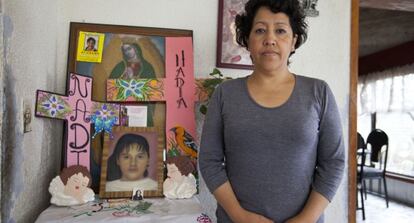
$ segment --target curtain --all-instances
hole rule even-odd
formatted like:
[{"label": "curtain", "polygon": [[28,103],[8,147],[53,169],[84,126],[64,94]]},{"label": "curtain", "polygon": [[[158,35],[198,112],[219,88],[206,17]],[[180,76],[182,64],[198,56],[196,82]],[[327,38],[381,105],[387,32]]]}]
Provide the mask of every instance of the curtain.
[{"label": "curtain", "polygon": [[358,115],[368,114],[376,112],[378,113],[399,112],[414,112],[414,64],[413,64],[391,69],[379,72],[376,72],[359,77],[358,86]]}]

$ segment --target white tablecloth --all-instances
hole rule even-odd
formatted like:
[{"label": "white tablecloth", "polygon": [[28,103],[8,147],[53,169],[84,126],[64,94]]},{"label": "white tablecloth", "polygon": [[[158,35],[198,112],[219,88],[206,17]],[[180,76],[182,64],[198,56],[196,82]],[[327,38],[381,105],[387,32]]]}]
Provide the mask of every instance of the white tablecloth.
[{"label": "white tablecloth", "polygon": [[[185,223],[189,222],[211,223],[211,221],[207,215],[203,214],[199,200],[195,196],[194,198],[181,200],[171,200],[162,198],[154,199],[146,199],[140,203],[139,201],[125,201],[114,204],[115,203],[101,202],[91,202],[80,206],[64,207],[60,207],[52,205],[40,214],[35,223],[67,223],[80,222],[84,223],[93,222],[106,222],[115,223],[122,222],[147,223],[151,222],[158,223]],[[140,208],[146,205],[144,202],[148,202],[152,204],[148,209]]]}]

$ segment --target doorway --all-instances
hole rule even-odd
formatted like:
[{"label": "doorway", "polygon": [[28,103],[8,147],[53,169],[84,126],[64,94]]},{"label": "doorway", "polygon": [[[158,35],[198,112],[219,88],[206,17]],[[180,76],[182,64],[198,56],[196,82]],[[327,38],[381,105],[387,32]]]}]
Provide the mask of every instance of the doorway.
[{"label": "doorway", "polygon": [[[372,63],[367,63],[366,58],[383,53],[390,56],[390,51],[395,52],[398,46],[414,40],[414,28],[413,24],[406,25],[406,21],[414,21],[414,2],[407,0],[393,0],[389,1],[379,0],[352,0],[351,27],[351,58],[350,91],[350,109],[349,114],[350,118],[349,125],[349,159],[348,163],[349,167],[348,184],[348,222],[356,222],[356,204],[357,200],[356,193],[356,172],[357,160],[352,158],[356,156],[356,144],[357,122],[357,96],[358,75],[375,72],[382,66],[381,69],[393,67],[402,66],[408,63],[414,63],[412,56],[408,58],[399,55],[394,57],[395,61],[388,59],[375,58]],[[406,44],[402,48],[407,52],[413,52],[408,49]],[[402,16],[411,14],[412,17],[401,18]],[[396,20],[393,24],[391,20]],[[399,30],[397,26],[402,26]]]}]

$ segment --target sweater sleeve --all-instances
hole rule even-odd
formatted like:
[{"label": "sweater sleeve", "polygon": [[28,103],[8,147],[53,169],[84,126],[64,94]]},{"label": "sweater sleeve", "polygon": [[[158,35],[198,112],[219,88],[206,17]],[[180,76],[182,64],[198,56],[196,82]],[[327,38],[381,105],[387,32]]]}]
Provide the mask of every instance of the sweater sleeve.
[{"label": "sweater sleeve", "polygon": [[198,161],[199,161],[199,168],[204,181],[212,194],[217,188],[228,180],[228,179],[224,164],[224,149],[223,130],[222,107],[222,96],[221,98],[222,90],[220,84],[216,89],[209,101],[207,113],[203,128]]},{"label": "sweater sleeve", "polygon": [[313,183],[313,189],[321,194],[330,201],[331,201],[341,181],[343,175],[345,162],[344,157],[344,148],[342,130],[341,121],[335,98],[328,85],[325,82],[322,86],[321,105],[321,115],[319,127],[319,140],[317,150],[317,161]]}]

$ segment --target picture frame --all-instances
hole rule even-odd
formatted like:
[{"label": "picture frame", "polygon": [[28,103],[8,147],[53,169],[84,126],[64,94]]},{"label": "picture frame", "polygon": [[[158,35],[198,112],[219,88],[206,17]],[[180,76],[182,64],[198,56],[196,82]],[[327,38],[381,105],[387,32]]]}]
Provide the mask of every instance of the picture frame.
[{"label": "picture frame", "polygon": [[[216,66],[224,68],[245,69],[253,70],[253,65],[248,50],[238,45],[236,41],[235,20],[236,15],[244,11],[244,6],[249,0],[219,0],[218,24],[217,39],[217,47]],[[315,17],[319,15],[319,12],[316,8],[318,0],[299,0],[299,1],[303,8],[306,16]]]},{"label": "picture frame", "polygon": [[250,53],[244,48],[239,46],[236,41],[235,22],[235,16],[244,10],[244,5],[249,0],[219,0],[218,24],[217,41],[217,49],[216,66],[224,68],[245,69],[253,70],[253,66],[252,62],[250,58]]},{"label": "picture frame", "polygon": [[[113,78],[111,74],[119,62],[122,58],[122,54],[119,44],[125,40],[129,41],[136,36],[149,37],[135,41],[141,46],[145,45],[141,52],[148,58],[148,62],[153,66],[156,78],[165,78],[165,61],[162,57],[165,53],[162,48],[157,47],[156,42],[154,47],[148,39],[152,38],[156,40],[169,37],[193,37],[193,31],[189,30],[162,28],[103,24],[70,22],[69,46],[67,68],[68,73],[72,72],[82,74],[93,78],[92,91],[92,100],[103,102],[107,102],[106,94],[107,80]],[[92,187],[97,194],[99,192],[101,165],[101,161],[103,146],[103,134],[98,134],[95,138],[91,139],[90,168],[93,181]],[[165,128],[166,114],[166,107],[165,102],[151,102],[144,105],[154,108],[154,113],[148,116],[148,127]],[[97,36],[104,41],[96,40],[96,46],[98,50],[90,53],[85,53],[85,60],[79,60],[79,51],[84,48],[89,36]],[[159,55],[152,53],[152,49],[160,49]],[[68,89],[69,78],[68,76],[66,85]],[[162,133],[164,138],[166,137],[165,133]],[[130,106],[135,103],[129,103]]]},{"label": "picture frame", "polygon": [[[113,138],[107,135],[104,138],[104,147],[102,155],[101,175],[99,195],[102,198],[131,198],[136,190],[141,190],[144,197],[163,197],[162,188],[164,177],[164,170],[163,151],[165,146],[165,142],[162,136],[162,129],[151,127],[133,127],[117,126],[113,128]],[[145,159],[147,149],[150,155]]]}]

